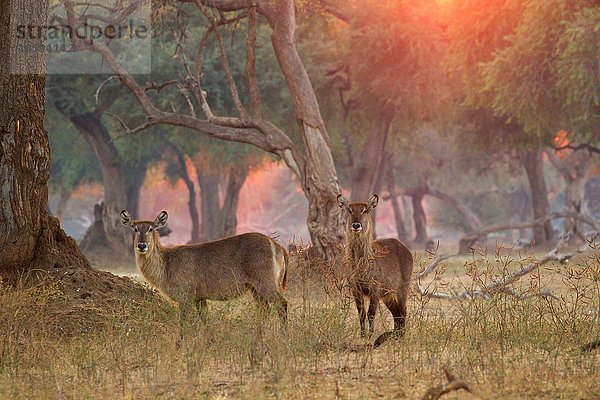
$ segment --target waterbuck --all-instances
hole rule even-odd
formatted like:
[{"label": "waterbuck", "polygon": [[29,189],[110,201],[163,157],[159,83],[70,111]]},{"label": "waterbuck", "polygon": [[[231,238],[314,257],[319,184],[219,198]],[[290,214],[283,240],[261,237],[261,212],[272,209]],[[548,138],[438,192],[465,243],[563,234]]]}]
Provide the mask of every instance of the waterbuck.
[{"label": "waterbuck", "polygon": [[[391,313],[394,321],[394,330],[390,332],[385,332],[375,340],[374,347],[378,347],[393,334],[402,334],[406,319],[407,311],[407,300],[413,268],[413,258],[411,253],[405,245],[395,238],[374,240],[373,224],[370,211],[378,205],[378,197],[375,193],[367,203],[360,202],[350,203],[341,193],[337,198],[338,206],[346,211],[346,224],[347,242],[345,260],[351,271],[350,280],[351,289],[358,311],[362,336],[367,335],[365,319],[369,322],[369,335],[373,333],[375,315],[377,311],[380,299],[384,303]],[[369,297],[369,311],[365,312],[365,296]]]},{"label": "waterbuck", "polygon": [[284,248],[272,239],[260,233],[245,233],[202,244],[191,244],[172,247],[162,247],[157,230],[165,226],[168,216],[166,211],[160,212],[154,221],[144,221],[134,220],[126,210],[121,210],[121,224],[134,229],[134,250],[137,267],[148,282],[165,296],[178,304],[180,308],[180,332],[178,346],[182,338],[184,323],[194,303],[204,320],[207,310],[207,300],[225,300],[237,297],[250,290],[259,304],[265,308],[275,307],[281,319],[285,322],[287,315],[287,302],[281,293],[286,288],[288,256]]}]

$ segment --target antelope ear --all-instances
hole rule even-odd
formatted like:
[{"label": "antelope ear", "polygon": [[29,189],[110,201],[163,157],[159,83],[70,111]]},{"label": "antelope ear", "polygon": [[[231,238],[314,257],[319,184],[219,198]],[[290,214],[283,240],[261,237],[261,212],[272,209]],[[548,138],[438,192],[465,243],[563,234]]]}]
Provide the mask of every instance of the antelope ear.
[{"label": "antelope ear", "polygon": [[133,220],[133,219],[127,210],[123,210],[120,212],[120,216],[121,222],[124,226],[126,226],[133,228],[134,227]]},{"label": "antelope ear", "polygon": [[373,194],[369,200],[368,208],[368,212],[369,211],[376,207],[379,199],[377,194]]},{"label": "antelope ear", "polygon": [[168,218],[168,213],[165,211],[161,211],[157,216],[155,220],[154,221],[154,228],[161,228],[165,226],[167,222]]},{"label": "antelope ear", "polygon": [[337,199],[338,206],[341,208],[347,209],[348,207],[348,199],[345,198],[342,194],[338,194]]}]

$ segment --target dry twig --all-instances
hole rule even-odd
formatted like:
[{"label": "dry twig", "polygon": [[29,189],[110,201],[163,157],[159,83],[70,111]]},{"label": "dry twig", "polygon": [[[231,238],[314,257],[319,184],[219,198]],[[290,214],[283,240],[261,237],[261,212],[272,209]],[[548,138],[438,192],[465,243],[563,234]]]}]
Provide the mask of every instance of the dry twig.
[{"label": "dry twig", "polygon": [[435,387],[429,389],[422,398],[422,400],[436,400],[440,398],[444,395],[451,392],[463,389],[477,397],[476,393],[470,384],[463,380],[458,378],[451,373],[450,373],[448,369],[444,367],[443,370],[449,383],[442,384]]}]

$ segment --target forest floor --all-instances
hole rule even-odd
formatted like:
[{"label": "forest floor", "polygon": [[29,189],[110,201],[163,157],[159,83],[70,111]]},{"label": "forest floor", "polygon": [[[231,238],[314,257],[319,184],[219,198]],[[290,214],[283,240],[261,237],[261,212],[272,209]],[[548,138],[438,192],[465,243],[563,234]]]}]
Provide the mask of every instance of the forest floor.
[{"label": "forest floor", "polygon": [[[129,279],[98,272],[59,271],[64,281],[17,290],[0,287],[0,398],[23,399],[97,399],[114,398],[137,399],[153,398],[250,399],[273,398],[296,399],[421,399],[430,388],[446,383],[444,368],[470,384],[476,394],[456,390],[443,399],[600,399],[600,349],[585,351],[581,347],[600,338],[600,253],[596,251],[579,256],[566,265],[549,263],[512,287],[524,296],[547,288],[557,297],[531,297],[523,299],[504,293],[487,300],[437,300],[412,292],[409,303],[409,318],[405,336],[372,350],[372,339],[391,327],[391,318],[383,305],[378,312],[374,337],[370,339],[360,338],[355,306],[345,287],[339,287],[305,266],[292,265],[287,296],[290,302],[288,328],[281,327],[276,317],[262,315],[249,296],[226,302],[209,302],[209,318],[203,326],[197,318],[189,323],[182,349],[174,347],[177,334],[177,308],[140,284],[132,285]],[[430,290],[457,292],[507,275],[530,262],[536,255],[503,252],[451,259],[440,265],[438,273],[420,284]],[[417,271],[429,262],[427,255],[418,257]],[[92,275],[102,275],[99,285]]]}]

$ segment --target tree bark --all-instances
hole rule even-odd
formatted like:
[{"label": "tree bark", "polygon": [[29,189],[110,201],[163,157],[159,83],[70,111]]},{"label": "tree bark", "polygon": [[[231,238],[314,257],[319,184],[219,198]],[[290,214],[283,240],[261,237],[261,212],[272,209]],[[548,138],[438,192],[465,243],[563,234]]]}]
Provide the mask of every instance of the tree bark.
[{"label": "tree bark", "polygon": [[314,90],[295,45],[295,12],[293,0],[279,0],[265,14],[272,28],[272,42],[275,54],[292,95],[297,120],[302,130],[302,135],[306,156],[300,169],[298,158],[291,166],[289,157],[283,157],[287,164],[293,169],[299,170],[303,189],[309,202],[307,223],[314,248],[328,261],[333,261],[341,252],[341,247],[344,237],[342,213],[337,204],[337,196],[340,192],[340,186],[331,153],[329,136],[322,118]]},{"label": "tree bark", "polygon": [[4,0],[0,3],[0,78],[0,144],[0,186],[0,270],[3,278],[9,279],[21,273],[71,265],[89,267],[89,263],[78,249],[74,240],[64,234],[57,219],[48,215],[47,207],[48,199],[47,183],[50,169],[50,152],[47,133],[43,125],[45,106],[44,90],[46,69],[43,42],[36,42],[42,47],[37,50],[20,51],[10,48],[21,44],[13,42],[16,25],[46,26],[48,2],[44,1]]},{"label": "tree bark", "polygon": [[[532,201],[533,215],[533,219],[536,220],[550,213],[547,189],[543,174],[542,150],[538,149],[521,149],[518,153],[520,161],[526,172],[529,183]],[[545,221],[542,225],[533,227],[534,241],[535,244],[541,244],[554,239],[554,232],[550,221]]]}]

